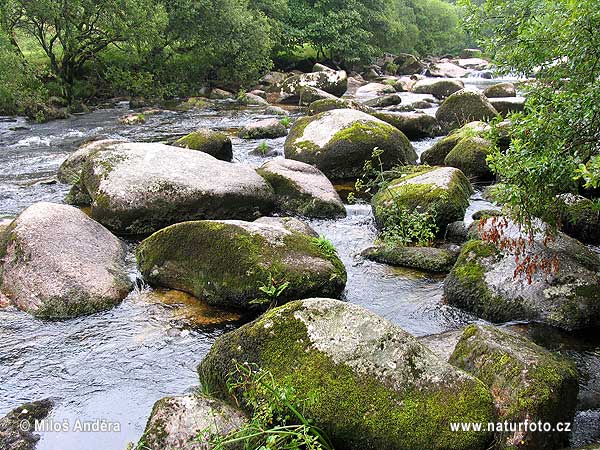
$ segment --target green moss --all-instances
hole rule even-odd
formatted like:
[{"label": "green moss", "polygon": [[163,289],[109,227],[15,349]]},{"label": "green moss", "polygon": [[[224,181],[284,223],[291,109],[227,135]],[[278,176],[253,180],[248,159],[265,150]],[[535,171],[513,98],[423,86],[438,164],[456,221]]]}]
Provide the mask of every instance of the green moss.
[{"label": "green moss", "polygon": [[342,99],[320,99],[313,102],[309,105],[308,112],[311,115],[319,114],[320,113],[335,109],[346,109],[350,108],[350,104],[346,101]]},{"label": "green moss", "polygon": [[448,250],[429,247],[405,247],[385,245],[368,249],[362,254],[367,258],[375,261],[402,267],[407,267],[432,272],[449,272],[456,260],[456,254]]},{"label": "green moss", "polygon": [[487,157],[491,149],[491,144],[483,138],[473,137],[468,137],[460,140],[452,150],[447,155],[444,160],[445,165],[458,168],[468,177],[472,177],[484,180],[492,179],[493,175],[487,165]]},{"label": "green moss", "polygon": [[[400,386],[388,387],[374,378],[361,375],[346,364],[333,362],[330,357],[311,346],[305,325],[293,316],[300,304],[295,302],[264,314],[257,322],[248,325],[218,340],[199,367],[201,383],[207,382],[217,386],[221,395],[227,395],[222,374],[231,372],[226,365],[233,359],[244,360],[270,371],[280,384],[293,387],[298,398],[307,398],[304,415],[327,432],[336,447],[351,450],[375,449],[379,450],[450,449],[486,449],[490,436],[486,433],[452,433],[447,423],[454,421],[485,422],[493,419],[489,392],[481,383],[475,382],[467,389],[458,389],[454,386],[410,388]],[[408,364],[414,368],[415,379],[420,376],[418,354]],[[277,319],[280,314],[285,314],[288,320]],[[243,393],[238,392],[236,397],[241,398]]]}]

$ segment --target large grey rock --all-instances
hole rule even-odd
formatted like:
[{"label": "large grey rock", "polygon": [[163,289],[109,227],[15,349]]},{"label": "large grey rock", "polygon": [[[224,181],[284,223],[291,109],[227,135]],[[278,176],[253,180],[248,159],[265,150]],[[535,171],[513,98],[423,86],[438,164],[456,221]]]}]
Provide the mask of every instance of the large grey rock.
[{"label": "large grey rock", "polygon": [[438,62],[430,65],[429,69],[426,71],[427,76],[433,77],[456,78],[461,78],[466,76],[469,72],[469,71],[453,63],[449,62]]},{"label": "large grey rock", "polygon": [[346,213],[345,207],[331,182],[320,170],[311,165],[294,160],[278,158],[267,162],[256,171],[274,187],[276,202],[281,212],[288,214],[296,214],[307,217],[326,218],[344,217]]},{"label": "large grey rock", "polygon": [[351,100],[335,98],[336,99],[323,99],[317,100],[311,103],[308,108],[308,114],[313,115],[324,112],[336,109],[355,109],[369,114],[374,112],[374,109],[361,103],[356,102]]},{"label": "large grey rock", "polygon": [[373,148],[377,147],[383,151],[381,158],[385,169],[397,164],[415,164],[417,156],[414,149],[404,134],[394,127],[378,119],[360,111],[350,109],[330,110],[313,116],[300,118],[295,122],[286,140],[284,148],[286,158],[292,159],[315,165],[330,179],[336,180],[357,178],[362,175],[364,162],[372,157]]},{"label": "large grey rock", "polygon": [[452,94],[461,90],[464,89],[464,84],[461,80],[451,79],[427,78],[416,82],[412,88],[412,91],[416,93],[434,95],[437,99],[442,99],[446,98]]},{"label": "large grey rock", "polygon": [[526,99],[523,97],[507,97],[503,98],[490,98],[489,100],[492,105],[502,116],[506,116],[511,113],[520,112],[524,111],[525,107]]},{"label": "large grey rock", "polygon": [[92,154],[114,144],[126,142],[122,140],[110,139],[101,139],[88,142],[80,146],[76,151],[69,155],[65,161],[59,166],[57,177],[60,182],[73,185],[79,182],[83,165]]},{"label": "large grey rock", "polygon": [[591,244],[596,245],[600,243],[600,212],[593,201],[580,195],[568,194],[564,194],[558,197],[559,204],[563,207],[561,209],[562,231],[586,244]]},{"label": "large grey rock", "polygon": [[497,98],[516,97],[517,93],[516,94],[516,89],[514,84],[509,82],[503,82],[501,83],[495,84],[485,89],[483,93],[486,97],[491,98]]},{"label": "large grey rock", "polygon": [[444,129],[449,130],[461,127],[467,123],[474,121],[483,121],[491,119],[498,115],[498,112],[483,94],[465,90],[461,90],[449,96],[442,104],[436,113],[436,117]]},{"label": "large grey rock", "polygon": [[216,437],[225,436],[242,428],[249,421],[244,413],[220,400],[204,396],[198,393],[181,396],[163,398],[155,403],[138,447],[147,450],[212,450],[213,447],[208,443]]},{"label": "large grey rock", "polygon": [[380,96],[386,94],[394,94],[396,91],[394,87],[388,84],[376,83],[368,83],[368,84],[361,86],[356,89],[355,96],[357,100],[363,102]]},{"label": "large grey rock", "polygon": [[178,147],[187,148],[194,150],[201,151],[223,161],[231,161],[233,156],[231,139],[224,133],[207,129],[199,129],[177,140],[173,145]]},{"label": "large grey rock", "polygon": [[339,99],[337,97],[322,90],[314,87],[309,86],[305,86],[300,89],[300,98],[298,102],[300,106],[308,106],[314,102],[318,100],[327,100],[334,101]]},{"label": "large grey rock", "polygon": [[278,119],[273,118],[271,119],[264,119],[249,124],[243,127],[239,134],[241,138],[248,139],[269,139],[287,136],[287,129]]},{"label": "large grey rock", "polygon": [[123,244],[107,230],[78,209],[70,206],[41,202],[29,207],[17,217],[0,238],[0,289],[18,308],[44,318],[63,318],[86,314],[106,309],[120,302],[128,293],[132,286],[127,274],[125,263],[126,252]]},{"label": "large grey rock", "polygon": [[481,58],[475,57],[468,58],[461,58],[455,61],[458,66],[468,70],[473,70],[482,71],[490,68],[490,63],[486,60]]},{"label": "large grey rock", "polygon": [[[463,248],[455,266],[445,282],[444,293],[448,303],[467,310],[487,320],[494,322],[503,322],[515,320],[534,320],[569,330],[595,327],[600,325],[600,292],[598,288],[600,281],[600,261],[597,255],[576,240],[560,233],[545,245],[543,233],[537,233],[532,243],[526,245],[524,257],[556,267],[551,272],[536,270],[532,275],[531,283],[518,271],[516,258],[509,250],[501,251],[493,244],[477,240],[469,241]],[[529,237],[508,221],[508,227],[504,232],[504,238],[529,241]],[[491,218],[481,222],[482,231],[489,232],[502,219]]]},{"label": "large grey rock", "polygon": [[[343,264],[330,246],[324,246],[321,241],[303,233],[292,231],[281,226],[255,222],[231,221],[192,221],[173,225],[159,231],[143,241],[138,248],[137,257],[140,270],[148,283],[184,291],[217,306],[264,310],[273,304],[314,295],[340,296],[346,284],[346,272]],[[277,298],[269,298],[261,288],[278,287],[288,282],[286,287]]]},{"label": "large grey rock", "polygon": [[433,166],[444,165],[445,158],[462,139],[469,137],[481,137],[489,127],[488,125],[483,122],[470,122],[459,129],[455,130],[447,136],[441,139],[428,149],[421,154],[421,162]]},{"label": "large grey rock", "polygon": [[252,219],[270,212],[273,207],[272,188],[250,167],[224,162],[204,153],[160,144],[141,143],[116,144],[94,154],[86,163],[81,178],[81,185],[91,198],[91,216],[118,234],[131,235],[142,235],[151,233],[170,224],[188,220],[220,218],[231,219]]},{"label": "large grey rock", "polygon": [[279,102],[289,102],[298,103],[303,87],[314,87],[338,97],[341,96],[346,92],[348,84],[348,78],[345,71],[331,71],[327,70],[295,75],[286,79],[281,84],[280,95]]},{"label": "large grey rock", "polygon": [[4,417],[0,419],[0,447],[3,450],[34,450],[37,444],[40,439],[40,435],[34,433],[35,422],[44,420],[49,414],[54,405],[53,400],[49,399],[27,403],[18,407],[11,411]]},{"label": "large grey rock", "polygon": [[278,217],[266,216],[255,220],[255,222],[274,226],[281,227],[291,232],[298,232],[313,237],[318,238],[319,234],[309,225],[305,222],[294,217]]},{"label": "large grey rock", "polygon": [[486,139],[479,137],[466,137],[458,141],[458,142],[446,156],[444,160],[444,165],[460,169],[467,177],[480,180],[492,180],[494,176],[487,164],[487,159],[492,147],[491,143]]},{"label": "large grey rock", "polygon": [[372,115],[392,125],[404,133],[410,139],[417,139],[436,136],[441,133],[441,129],[436,118],[425,113],[419,112],[398,113],[386,112],[376,112]]},{"label": "large grey rock", "polygon": [[394,64],[397,66],[396,75],[407,75],[420,74],[425,70],[425,66],[416,56],[409,54],[404,53],[400,53],[394,60]]},{"label": "large grey rock", "polygon": [[554,431],[558,423],[572,423],[574,418],[578,388],[578,374],[574,363],[550,352],[522,336],[489,325],[470,325],[465,330],[450,358],[450,362],[481,380],[490,388],[498,413],[498,422],[505,422],[517,424],[527,421],[535,423],[548,423],[554,429],[547,432],[520,430],[495,433],[496,449],[519,449],[544,450],[563,449],[568,443],[569,433]]},{"label": "large grey rock", "polygon": [[[487,388],[479,381],[439,359],[413,337],[393,324],[357,305],[324,298],[299,301],[271,310],[257,320],[219,338],[199,367],[200,380],[216,387],[217,395],[228,395],[225,379],[235,368],[232,361],[244,361],[271,373],[276,383],[283,383],[293,389],[298,398],[309,398],[303,409],[304,415],[327,433],[336,448],[351,450],[377,449],[381,450],[448,449],[487,449],[491,437],[489,433],[451,433],[449,423],[455,420],[486,423],[494,419],[492,400]],[[236,398],[245,406],[242,392],[234,391]]]},{"label": "large grey rock", "polygon": [[399,94],[389,94],[382,96],[373,98],[365,101],[363,105],[374,108],[381,108],[400,104],[403,101]]},{"label": "large grey rock", "polygon": [[378,245],[365,249],[361,254],[366,258],[381,263],[431,272],[449,272],[457,259],[458,253],[443,248],[387,245]]}]

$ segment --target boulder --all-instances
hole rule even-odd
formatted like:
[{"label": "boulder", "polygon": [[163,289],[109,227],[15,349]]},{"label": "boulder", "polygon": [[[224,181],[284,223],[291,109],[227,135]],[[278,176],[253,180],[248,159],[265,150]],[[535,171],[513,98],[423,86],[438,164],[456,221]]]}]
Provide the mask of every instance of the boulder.
[{"label": "boulder", "polygon": [[220,436],[224,437],[242,428],[249,421],[244,413],[220,400],[208,397],[198,393],[193,393],[181,396],[163,398],[155,403],[138,447],[147,450],[175,450],[179,449],[192,450],[213,450],[209,442],[216,437]]},{"label": "boulder", "polygon": [[505,117],[506,116],[511,113],[520,112],[524,111],[526,102],[526,99],[523,97],[507,97],[503,98],[493,98],[489,99],[490,103],[497,110],[499,114]]},{"label": "boulder", "polygon": [[318,100],[328,100],[333,101],[339,98],[322,90],[314,87],[306,86],[299,89],[300,93],[299,104],[301,106],[307,106]]},{"label": "boulder", "polygon": [[364,105],[374,108],[381,108],[396,105],[401,103],[402,99],[399,95],[394,93],[395,94],[389,94],[382,96],[373,98],[365,101]]},{"label": "boulder", "polygon": [[346,92],[348,84],[348,78],[345,71],[335,71],[326,70],[315,72],[298,74],[285,79],[281,84],[279,101],[287,103],[289,102],[296,103],[299,101],[302,92],[302,88],[307,86],[316,88],[338,97],[343,95]]},{"label": "boulder", "polygon": [[495,84],[485,89],[483,93],[488,98],[496,98],[517,97],[516,89],[514,84],[509,82],[504,82]]},{"label": "boulder", "polygon": [[[532,243],[527,244],[524,257],[555,266],[556,271],[549,273],[538,271],[532,273],[531,284],[517,269],[517,260],[509,250],[501,251],[493,244],[476,239],[468,242],[463,248],[456,264],[444,284],[444,294],[447,302],[495,323],[517,320],[527,320],[538,321],[569,330],[588,328],[600,325],[599,258],[584,245],[560,232],[551,242],[544,243],[544,232],[536,234]],[[515,225],[510,223],[503,236],[507,239],[530,239]],[[484,231],[494,230],[499,222],[499,218],[492,218],[479,223]]]},{"label": "boulder", "polygon": [[455,78],[462,78],[466,76],[469,72],[469,71],[453,63],[449,62],[439,62],[430,65],[429,69],[427,70],[426,75],[432,77]]},{"label": "boulder", "polygon": [[287,129],[279,120],[272,118],[274,119],[265,119],[247,125],[240,130],[239,136],[244,139],[268,139],[282,137],[287,135]]},{"label": "boulder", "polygon": [[435,117],[422,112],[408,113],[376,112],[372,115],[392,125],[401,131],[410,139],[418,139],[440,135],[441,129]]},{"label": "boulder", "polygon": [[18,407],[11,411],[4,417],[0,419],[0,448],[7,450],[34,450],[37,444],[40,439],[40,435],[35,434],[34,426],[36,421],[41,421],[46,419],[54,406],[54,401],[50,399],[44,399],[44,400],[27,403]]},{"label": "boulder", "polygon": [[334,218],[346,216],[346,210],[340,198],[331,182],[320,170],[313,166],[302,162],[289,159],[274,159],[261,166],[257,171],[275,190],[275,200],[279,210],[284,213],[317,218]]},{"label": "boulder", "polygon": [[329,71],[335,71],[335,69],[333,69],[323,64],[319,63],[315,63],[312,69],[312,72]]},{"label": "boulder", "polygon": [[245,93],[237,98],[238,103],[242,105],[253,106],[268,106],[269,104],[267,100],[263,97],[253,93]]},{"label": "boulder", "polygon": [[436,117],[444,129],[451,130],[462,126],[467,123],[474,121],[483,121],[491,119],[498,115],[498,112],[483,94],[465,90],[461,90],[449,96],[442,104],[436,113]]},{"label": "boulder", "polygon": [[223,161],[231,161],[233,158],[232,144],[231,140],[226,134],[208,129],[200,129],[177,140],[173,145],[178,147],[187,148],[193,150],[201,151]]},{"label": "boulder", "polygon": [[443,234],[448,224],[457,220],[462,220],[469,203],[469,198],[472,192],[472,188],[468,180],[460,170],[448,167],[441,168],[431,167],[394,180],[385,188],[379,191],[373,198],[373,212],[378,223],[382,224],[391,205],[411,211],[417,210],[422,213],[430,213],[439,230]]},{"label": "boulder", "polygon": [[394,60],[394,64],[397,66],[396,75],[407,75],[420,74],[425,70],[425,66],[416,56],[409,54],[404,53],[400,53]]},{"label": "boulder", "polygon": [[446,273],[451,270],[457,258],[457,253],[443,248],[425,247],[408,247],[392,245],[379,245],[363,250],[362,255],[366,258],[373,261],[396,266],[412,268],[424,271]]},{"label": "boulder", "polygon": [[493,179],[494,175],[489,168],[486,160],[491,150],[491,143],[485,139],[478,137],[465,137],[459,141],[447,155],[444,160],[444,165],[460,169],[467,177],[484,181]]},{"label": "boulder", "polygon": [[252,219],[270,212],[273,207],[272,189],[251,167],[220,161],[205,153],[154,143],[115,144],[94,154],[84,165],[80,186],[91,197],[91,216],[115,232],[126,235],[142,235],[151,233],[170,224],[188,220],[220,218],[231,219]]},{"label": "boulder", "polygon": [[258,81],[263,85],[270,86],[280,85],[283,81],[289,77],[289,74],[284,73],[280,72],[269,72]]},{"label": "boulder", "polygon": [[335,109],[355,109],[363,112],[370,113],[374,112],[374,110],[366,105],[350,100],[342,99],[334,98],[336,99],[325,99],[317,100],[313,102],[309,105],[308,112],[309,115],[313,115],[328,111]]},{"label": "boulder", "polygon": [[486,60],[479,58],[474,57],[472,58],[461,58],[456,61],[456,64],[461,67],[468,70],[473,70],[480,71],[488,69],[490,67],[490,63]]},{"label": "boulder", "polygon": [[376,146],[383,151],[381,158],[385,170],[397,164],[415,164],[417,157],[414,149],[404,134],[394,127],[378,119],[360,111],[349,109],[330,110],[313,116],[298,119],[294,124],[286,140],[284,148],[286,158],[301,161],[316,166],[331,180],[340,180],[357,178],[362,175],[364,162],[371,159],[373,150]]},{"label": "boulder", "polygon": [[[558,423],[572,423],[575,412],[578,388],[578,374],[574,363],[537,345],[525,337],[487,325],[471,325],[465,329],[450,359],[450,363],[469,373],[485,383],[492,393],[498,414],[498,422],[521,423],[528,421],[532,423],[549,423],[554,429]],[[497,449],[562,449],[568,445],[569,433],[530,431],[522,429],[511,432],[497,432],[495,440]]]},{"label": "boulder", "polygon": [[579,195],[569,194],[562,194],[559,198],[562,207],[561,210],[562,230],[568,235],[577,239],[586,244],[590,244],[595,245],[600,244],[600,212],[595,203],[591,200]]},{"label": "boulder", "polygon": [[111,139],[101,139],[83,143],[76,151],[69,155],[65,161],[59,166],[57,177],[60,182],[73,185],[79,182],[83,165],[87,160],[91,154],[95,152],[117,143],[122,143],[126,141]]},{"label": "boulder", "polygon": [[448,242],[457,244],[461,244],[468,240],[468,229],[464,221],[460,220],[448,224],[444,238]]},{"label": "boulder", "polygon": [[429,79],[431,78],[417,81],[412,88],[412,92],[423,94],[429,94],[434,96],[439,99],[444,99],[448,97],[452,94],[461,90],[464,89],[464,84],[461,80],[451,79]]},{"label": "boulder", "polygon": [[213,88],[210,92],[209,97],[210,99],[217,100],[231,100],[235,98],[234,94],[225,90],[218,88]]},{"label": "boulder", "polygon": [[[181,223],[162,229],[143,241],[138,248],[137,257],[140,270],[144,277],[150,284],[167,287],[187,292],[216,306],[263,310],[274,304],[313,295],[341,296],[346,282],[346,272],[334,249],[320,240],[302,233],[287,230],[282,227],[256,222],[230,221],[193,221]],[[279,287],[288,283],[279,296],[270,297],[262,289]]]},{"label": "boulder", "polygon": [[258,223],[281,227],[291,232],[296,232],[300,233],[305,234],[312,237],[318,238],[319,234],[309,225],[305,222],[296,218],[292,217],[276,217],[266,216],[255,220],[256,223]]},{"label": "boulder", "polygon": [[439,166],[444,165],[444,161],[447,155],[460,141],[466,137],[482,135],[489,127],[488,125],[482,122],[472,122],[465,125],[461,128],[452,132],[447,136],[436,142],[433,146],[426,150],[421,155],[421,162],[433,166]]},{"label": "boulder", "polygon": [[265,113],[267,114],[284,116],[288,116],[290,114],[286,110],[278,106],[270,105],[265,108]]},{"label": "boulder", "polygon": [[[485,432],[451,433],[449,423],[454,421],[487,422],[494,419],[491,395],[480,381],[440,360],[413,337],[398,327],[360,306],[330,299],[321,298],[297,301],[269,311],[255,321],[218,338],[198,369],[201,381],[215,387],[217,395],[229,396],[226,379],[236,369],[232,361],[244,361],[272,375],[274,382],[289,386],[299,398],[311,400],[303,404],[303,414],[330,437],[335,448],[351,450],[376,449],[380,450],[447,449],[466,450],[487,449],[491,436]],[[242,392],[234,391],[234,395],[243,407],[247,408]]]},{"label": "boulder", "polygon": [[388,84],[376,83],[368,83],[368,84],[358,87],[355,93],[355,96],[359,101],[363,102],[367,100],[372,99],[385,94],[394,94],[396,91],[394,87]]},{"label": "boulder", "polygon": [[107,309],[120,302],[131,290],[132,284],[128,277],[125,261],[126,249],[120,241],[101,225],[90,218],[80,210],[70,206],[41,202],[31,206],[19,215],[0,237],[0,288],[16,307],[41,318],[67,318]]}]

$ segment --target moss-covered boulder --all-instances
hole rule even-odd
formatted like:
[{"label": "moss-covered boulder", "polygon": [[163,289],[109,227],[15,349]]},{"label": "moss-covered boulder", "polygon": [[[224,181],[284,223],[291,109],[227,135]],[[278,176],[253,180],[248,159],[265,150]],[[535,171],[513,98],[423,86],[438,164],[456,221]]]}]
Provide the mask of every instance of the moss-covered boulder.
[{"label": "moss-covered boulder", "polygon": [[305,86],[299,89],[300,97],[298,103],[301,106],[307,106],[314,102],[318,100],[328,100],[333,101],[339,98],[322,90],[311,86]]},{"label": "moss-covered boulder", "polygon": [[357,102],[350,100],[336,98],[334,99],[323,99],[317,100],[311,103],[308,108],[308,114],[313,115],[332,110],[337,109],[354,109],[368,113],[375,112],[372,108]]},{"label": "moss-covered boulder", "polygon": [[[329,435],[335,447],[349,450],[486,449],[492,437],[487,433],[451,433],[449,424],[454,421],[485,422],[494,420],[492,399],[486,387],[479,381],[439,359],[410,335],[391,323],[359,306],[334,300],[321,298],[294,302],[268,312],[257,320],[219,338],[199,367],[200,381],[216,387],[220,395],[229,396],[226,386],[227,376],[235,369],[234,361],[245,361],[271,373],[277,383],[293,388],[298,398],[309,399],[304,405],[303,413]],[[243,406],[243,392],[233,392]]]},{"label": "moss-covered boulder", "polygon": [[269,104],[267,100],[262,96],[255,93],[249,92],[251,93],[244,93],[237,97],[237,102],[242,105],[249,106],[268,106]]},{"label": "moss-covered boulder", "polygon": [[70,206],[41,202],[31,206],[21,213],[0,236],[0,289],[18,308],[41,318],[67,318],[107,309],[120,302],[133,287],[128,277],[125,263],[126,251],[124,245],[104,227],[90,218],[80,210]]},{"label": "moss-covered boulder", "polygon": [[453,79],[435,79],[428,78],[426,79],[420,80],[415,83],[412,88],[412,92],[423,94],[430,94],[439,99],[444,99],[448,97],[452,94],[461,90],[464,89],[464,84],[461,80]]},{"label": "moss-covered boulder", "polygon": [[600,211],[595,203],[591,200],[580,195],[564,194],[559,197],[558,200],[561,206],[562,231],[586,244],[591,244],[596,245],[600,243]]},{"label": "moss-covered boulder", "polygon": [[459,128],[465,124],[474,121],[483,121],[491,119],[498,115],[498,112],[483,94],[465,90],[461,90],[449,96],[442,104],[436,112],[436,117],[444,129],[449,130]]},{"label": "moss-covered boulder", "polygon": [[388,94],[370,99],[363,102],[363,104],[369,107],[376,108],[382,108],[386,107],[400,104],[402,102],[402,98],[398,94],[394,93],[392,94]]},{"label": "moss-covered boulder", "polygon": [[201,151],[223,161],[231,161],[233,156],[231,139],[226,134],[208,129],[200,129],[185,136],[177,140],[173,145],[178,147],[187,148],[193,150]]},{"label": "moss-covered boulder", "polygon": [[447,155],[444,160],[444,165],[460,169],[467,177],[479,180],[492,180],[494,176],[487,164],[487,157],[491,150],[491,143],[485,139],[478,137],[467,137],[460,140]]},{"label": "moss-covered boulder", "polygon": [[449,223],[463,219],[469,203],[469,198],[472,192],[472,188],[468,180],[460,170],[453,168],[434,168],[425,168],[415,173],[394,180],[385,188],[379,191],[373,198],[373,212],[378,223],[382,223],[387,211],[391,205],[410,211],[416,210],[423,213],[430,213],[442,234]]},{"label": "moss-covered boulder", "polygon": [[[536,235],[534,241],[527,245],[525,256],[550,265],[557,263],[557,271],[550,273],[535,270],[530,283],[517,270],[517,262],[514,255],[508,251],[502,252],[492,244],[477,240],[470,240],[463,248],[457,262],[445,282],[444,293],[447,302],[492,322],[498,323],[516,320],[534,320],[569,330],[588,328],[600,325],[600,293],[598,289],[600,264],[599,257],[582,244],[560,232],[553,241],[545,243],[543,235]],[[528,236],[519,231],[512,223],[504,233],[505,238],[528,240]],[[482,222],[483,230],[491,230],[499,219],[493,218]]]},{"label": "moss-covered boulder", "polygon": [[84,143],[74,152],[68,156],[66,160],[59,166],[57,177],[60,182],[73,185],[77,184],[80,180],[81,172],[84,164],[91,155],[96,152],[117,143],[122,143],[126,141],[112,139],[102,139]]},{"label": "moss-covered boulder", "polygon": [[498,422],[506,422],[514,424],[535,423],[551,424],[552,431],[533,431],[524,429],[512,431],[508,430],[495,433],[496,449],[521,449],[542,450],[561,449],[567,447],[569,434],[554,431],[558,423],[572,423],[576,407],[578,387],[578,374],[574,363],[548,351],[522,336],[487,325],[471,325],[466,328],[451,357],[450,362],[481,380],[489,387],[494,399],[498,416]]},{"label": "moss-covered boulder", "polygon": [[[138,264],[145,279],[151,284],[167,287],[187,292],[213,305],[252,309],[266,309],[271,303],[287,301],[313,295],[340,296],[346,285],[346,272],[333,247],[328,242],[297,232],[290,231],[278,226],[255,222],[229,221],[193,221],[174,225],[159,231],[142,242],[137,251]],[[261,288],[278,287],[286,283],[287,286],[278,297],[270,298]]]},{"label": "moss-covered boulder", "polygon": [[383,121],[360,111],[349,109],[338,109],[299,119],[294,124],[286,140],[284,148],[286,158],[300,161],[316,166],[329,178],[333,180],[355,179],[362,175],[364,162],[371,159],[373,150],[376,146],[383,151],[381,159],[385,169],[398,164],[415,164],[417,156],[407,137],[399,130]]},{"label": "moss-covered boulder", "polygon": [[287,136],[287,129],[278,119],[265,119],[251,123],[243,127],[240,131],[239,136],[244,139],[269,139]]},{"label": "moss-covered boulder", "polygon": [[273,188],[275,192],[275,200],[280,212],[308,217],[323,218],[345,217],[346,213],[345,207],[331,182],[320,170],[313,166],[299,161],[284,159],[274,159],[261,166],[257,171]]},{"label": "moss-covered boulder", "polygon": [[494,108],[498,111],[498,113],[504,117],[512,113],[521,112],[525,110],[526,98],[522,97],[508,97],[504,98],[491,98],[490,102]]},{"label": "moss-covered boulder", "polygon": [[516,97],[517,93],[516,94],[516,89],[514,84],[509,82],[503,82],[501,83],[495,84],[491,86],[484,90],[484,95],[488,98],[497,98]]},{"label": "moss-covered boulder", "polygon": [[379,245],[365,249],[362,253],[364,257],[370,260],[386,264],[403,267],[407,267],[430,272],[448,273],[451,270],[458,256],[457,252],[441,248],[427,247],[407,247],[391,245]]},{"label": "moss-covered boulder", "polygon": [[396,75],[411,75],[418,74],[422,73],[425,69],[425,65],[415,56],[411,54],[404,53],[400,53],[393,61],[397,68]]},{"label": "moss-covered boulder", "polygon": [[0,419],[0,448],[7,450],[34,450],[37,444],[40,439],[40,435],[35,434],[34,426],[36,421],[42,421],[47,418],[54,406],[54,402],[51,398],[24,404],[16,408]]},{"label": "moss-covered boulder", "polygon": [[433,166],[439,166],[444,165],[444,160],[448,154],[463,138],[480,136],[489,126],[483,122],[472,122],[465,125],[461,128],[452,132],[447,136],[436,142],[433,146],[426,150],[421,155],[421,162]]},{"label": "moss-covered boulder", "polygon": [[304,87],[312,87],[333,95],[339,97],[346,92],[348,84],[348,78],[345,71],[322,70],[317,72],[298,74],[285,79],[280,85],[279,102],[286,103],[298,103]]},{"label": "moss-covered boulder", "polygon": [[251,167],[221,161],[205,153],[161,144],[139,143],[116,144],[93,154],[84,165],[79,186],[91,197],[91,216],[118,234],[127,235],[146,235],[171,224],[187,220],[220,218],[229,219],[253,219],[271,212],[273,208],[273,190]]},{"label": "moss-covered boulder", "polygon": [[[210,441],[218,437],[225,436],[242,428],[248,420],[245,414],[238,409],[220,400],[208,397],[198,393],[193,393],[182,396],[172,397],[166,397],[156,402],[143,434],[136,448],[138,450],[212,450],[213,446],[209,445]],[[228,448],[242,448],[233,446]]]},{"label": "moss-covered boulder", "polygon": [[435,117],[422,112],[408,113],[376,112],[372,115],[392,125],[400,130],[410,139],[418,139],[440,135],[441,129]]}]

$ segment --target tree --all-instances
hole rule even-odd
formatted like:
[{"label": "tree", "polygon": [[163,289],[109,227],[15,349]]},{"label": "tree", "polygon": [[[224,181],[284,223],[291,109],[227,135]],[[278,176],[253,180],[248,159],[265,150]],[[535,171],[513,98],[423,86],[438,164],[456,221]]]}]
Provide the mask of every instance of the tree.
[{"label": "tree", "polygon": [[513,218],[530,229],[538,218],[555,226],[559,225],[561,215],[561,203],[557,201],[557,195],[568,192],[597,197],[591,188],[597,186],[600,174],[600,11],[596,0],[557,0],[488,0],[480,6],[468,1],[461,2],[467,11],[466,24],[503,71],[531,78],[526,85],[528,99],[525,112],[511,115],[512,127],[510,133],[512,142],[507,152],[496,149],[489,159],[490,165],[502,182],[496,190],[497,199],[506,205]]},{"label": "tree", "polygon": [[11,10],[20,12],[13,27],[36,39],[49,59],[51,69],[62,83],[64,94],[70,104],[73,99],[73,85],[86,63],[94,58],[102,51],[112,45],[116,46],[134,40],[140,40],[158,32],[166,18],[160,5],[151,0],[9,0]]}]

